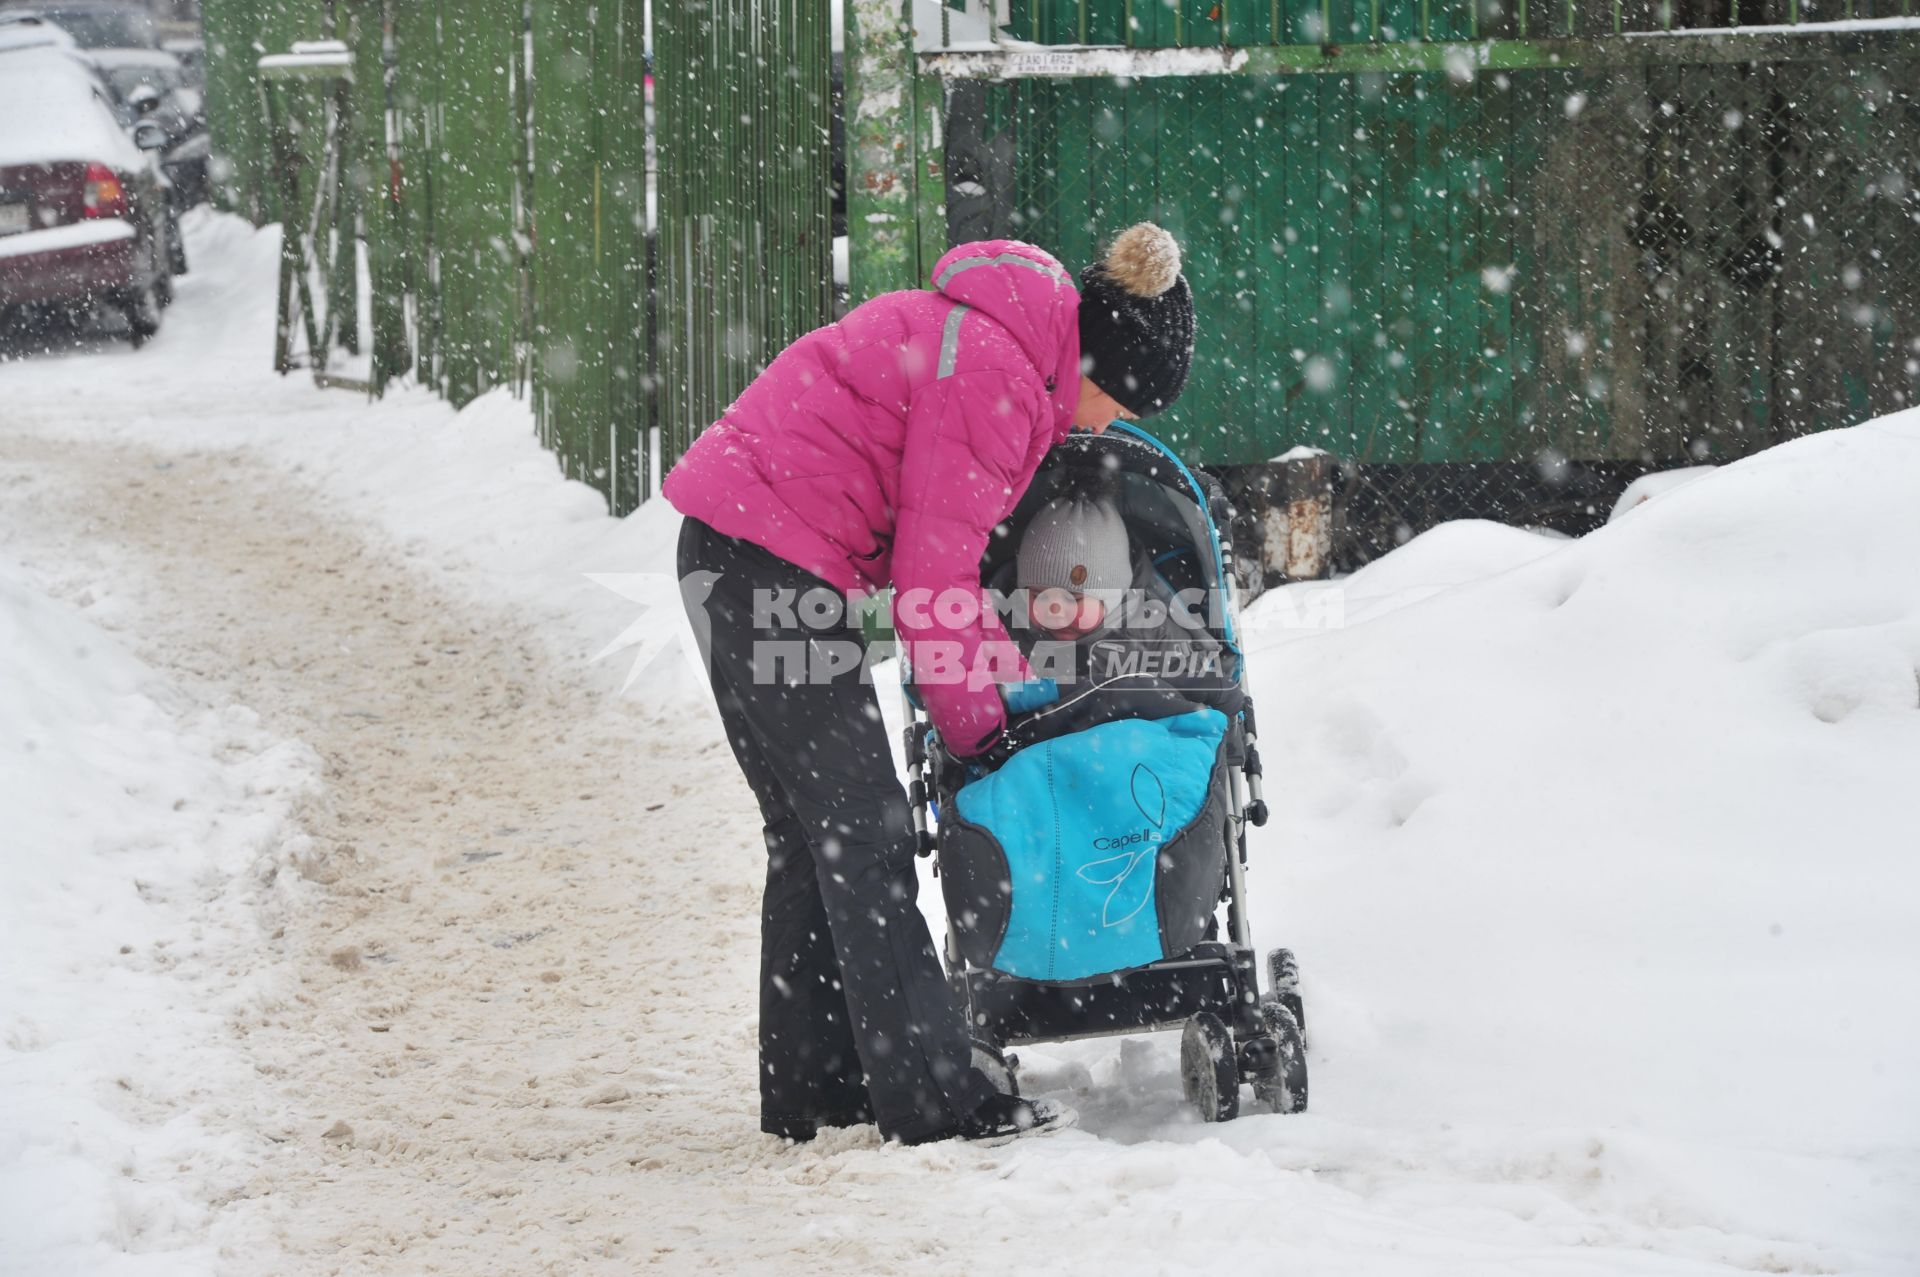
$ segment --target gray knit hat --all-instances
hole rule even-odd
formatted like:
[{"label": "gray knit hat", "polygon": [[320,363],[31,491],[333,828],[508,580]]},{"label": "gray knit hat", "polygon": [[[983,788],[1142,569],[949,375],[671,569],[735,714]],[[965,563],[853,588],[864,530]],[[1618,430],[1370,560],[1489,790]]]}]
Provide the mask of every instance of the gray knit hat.
[{"label": "gray knit hat", "polygon": [[1105,496],[1074,495],[1053,498],[1033,517],[1023,534],[1017,556],[1017,586],[1030,592],[1062,587],[1077,593],[1125,591],[1133,578],[1127,529],[1116,502]]}]

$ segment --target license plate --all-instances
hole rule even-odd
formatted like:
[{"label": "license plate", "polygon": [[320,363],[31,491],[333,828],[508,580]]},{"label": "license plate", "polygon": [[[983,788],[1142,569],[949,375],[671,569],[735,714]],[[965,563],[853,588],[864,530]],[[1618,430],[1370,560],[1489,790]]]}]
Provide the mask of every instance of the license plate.
[{"label": "license plate", "polygon": [[26,232],[30,226],[28,205],[21,203],[0,203],[0,235]]}]

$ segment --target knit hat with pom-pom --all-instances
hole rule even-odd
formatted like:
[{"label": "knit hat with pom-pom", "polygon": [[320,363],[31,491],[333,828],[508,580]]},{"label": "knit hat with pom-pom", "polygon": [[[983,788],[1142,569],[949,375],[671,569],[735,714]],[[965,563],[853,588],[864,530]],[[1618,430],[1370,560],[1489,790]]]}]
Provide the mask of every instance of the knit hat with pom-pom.
[{"label": "knit hat with pom-pom", "polygon": [[1100,261],[1081,272],[1079,320],[1083,372],[1125,408],[1142,418],[1168,407],[1182,392],[1190,370],[1195,332],[1192,295],[1181,270],[1180,247],[1165,229],[1144,221],[1119,234]]}]

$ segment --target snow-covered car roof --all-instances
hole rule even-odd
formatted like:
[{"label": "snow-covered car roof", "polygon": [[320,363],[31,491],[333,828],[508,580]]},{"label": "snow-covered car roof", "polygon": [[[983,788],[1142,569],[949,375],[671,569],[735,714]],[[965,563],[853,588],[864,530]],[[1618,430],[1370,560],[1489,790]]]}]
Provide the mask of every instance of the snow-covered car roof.
[{"label": "snow-covered car roof", "polygon": [[103,162],[123,170],[142,166],[146,158],[119,126],[98,75],[71,52],[52,47],[0,50],[0,166],[55,163],[64,161]]},{"label": "snow-covered car roof", "polygon": [[72,49],[77,47],[77,42],[65,30],[36,12],[28,11],[0,12],[0,52],[26,48],[49,47]]}]

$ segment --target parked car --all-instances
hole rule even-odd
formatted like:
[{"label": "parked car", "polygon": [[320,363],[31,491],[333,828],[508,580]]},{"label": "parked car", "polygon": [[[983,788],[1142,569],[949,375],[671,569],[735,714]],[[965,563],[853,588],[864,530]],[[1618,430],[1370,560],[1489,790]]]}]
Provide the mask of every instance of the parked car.
[{"label": "parked car", "polygon": [[202,92],[188,84],[185,71],[176,55],[157,49],[112,48],[90,50],[87,55],[120,100],[130,103],[139,89],[153,90],[157,110],[142,113],[156,119],[171,131],[201,117],[203,113]]},{"label": "parked car", "polygon": [[204,93],[206,78],[205,53],[204,41],[197,37],[162,38],[161,48],[179,59],[188,85]]},{"label": "parked car", "polygon": [[162,308],[171,300],[178,230],[166,180],[154,159],[167,137],[160,124],[144,119],[123,130],[107,83],[69,49],[48,45],[0,48],[0,312],[24,308],[33,313],[101,311],[124,313],[136,348],[159,329]]},{"label": "parked car", "polygon": [[31,0],[19,7],[44,17],[67,31],[82,48],[159,48],[160,33],[151,13],[144,5],[127,3],[122,0],[51,0],[47,4]]},{"label": "parked car", "polygon": [[210,150],[202,92],[189,82],[186,70],[174,54],[153,49],[97,49],[89,54],[122,105],[122,122],[129,126],[143,118],[158,122],[167,134],[167,146],[162,150],[161,165],[173,187],[175,207],[182,210],[204,201],[207,196],[207,175]]}]

